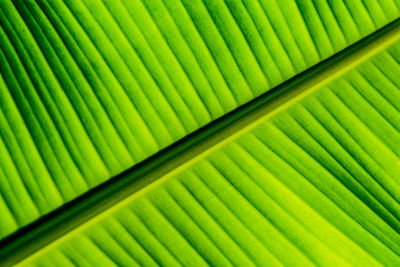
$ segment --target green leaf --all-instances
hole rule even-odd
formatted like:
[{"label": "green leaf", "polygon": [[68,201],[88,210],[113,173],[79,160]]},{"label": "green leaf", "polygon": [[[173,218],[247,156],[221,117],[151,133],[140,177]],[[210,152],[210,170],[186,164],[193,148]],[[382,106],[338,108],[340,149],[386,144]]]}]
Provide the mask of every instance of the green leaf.
[{"label": "green leaf", "polygon": [[[22,260],[21,265],[91,265],[96,266],[127,265],[241,265],[374,265],[396,266],[400,264],[400,98],[400,45],[397,21],[342,53],[337,53],[399,17],[400,4],[395,1],[314,1],[146,0],[140,1],[62,0],[5,0],[0,2],[0,223],[0,255],[13,264]],[[297,74],[297,78],[270,93],[264,94]],[[127,173],[114,177],[132,166],[134,175]],[[230,112],[256,98],[255,102]],[[203,127],[223,116],[214,125]],[[321,61],[317,68],[308,69]]]}]

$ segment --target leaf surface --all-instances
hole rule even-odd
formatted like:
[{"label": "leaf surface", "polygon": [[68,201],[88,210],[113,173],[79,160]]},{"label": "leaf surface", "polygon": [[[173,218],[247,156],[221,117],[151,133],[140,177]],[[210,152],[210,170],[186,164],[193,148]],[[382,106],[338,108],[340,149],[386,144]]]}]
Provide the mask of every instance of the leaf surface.
[{"label": "leaf surface", "polygon": [[124,193],[118,198],[108,193],[101,194],[98,186],[131,167],[145,165],[161,156],[165,148],[183,139],[193,143],[204,127],[224,115],[223,121],[235,120],[232,111],[267,92],[298,74],[305,79],[314,72],[308,68],[333,56],[332,61],[341,60],[340,51],[398,18],[400,5],[397,1],[312,1],[266,0],[254,1],[162,0],[152,1],[50,0],[5,0],[0,2],[0,236],[3,248],[21,233],[31,228],[22,228],[38,219],[52,221],[46,214],[68,210],[67,202],[79,207],[79,197],[91,190],[108,205],[92,213],[81,208],[76,214],[89,214],[87,223],[79,222],[40,244],[27,254],[14,257],[18,261],[32,253],[23,263],[51,265],[208,265],[314,265],[398,265],[400,250],[400,164],[400,98],[398,25],[382,33],[380,39],[372,38],[368,47],[354,46],[340,69],[321,64],[322,74],[303,85],[293,85],[300,95],[273,104],[266,114],[248,113],[249,121],[230,128],[226,134],[196,152],[187,147],[188,159],[182,156],[182,166],[168,168],[139,191]]}]

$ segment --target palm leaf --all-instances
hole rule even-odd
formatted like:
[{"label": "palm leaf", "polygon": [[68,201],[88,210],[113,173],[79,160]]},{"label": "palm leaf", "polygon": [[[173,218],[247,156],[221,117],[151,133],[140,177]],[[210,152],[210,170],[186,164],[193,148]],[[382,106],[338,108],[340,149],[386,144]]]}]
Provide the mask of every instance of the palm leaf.
[{"label": "palm leaf", "polygon": [[[92,0],[78,1],[6,0],[0,2],[0,155],[0,232],[4,262],[34,265],[232,265],[381,265],[396,266],[400,264],[400,164],[400,100],[398,21],[340,53],[336,53],[399,17],[400,3],[393,1],[202,1],[108,1]],[[263,94],[299,73],[300,75],[269,93]],[[334,57],[305,72],[310,67],[333,55]],[[99,186],[106,181],[133,166],[131,170]],[[232,113],[229,112],[257,97],[254,101]],[[202,127],[226,114],[207,128]],[[20,229],[41,217],[40,221]]]}]

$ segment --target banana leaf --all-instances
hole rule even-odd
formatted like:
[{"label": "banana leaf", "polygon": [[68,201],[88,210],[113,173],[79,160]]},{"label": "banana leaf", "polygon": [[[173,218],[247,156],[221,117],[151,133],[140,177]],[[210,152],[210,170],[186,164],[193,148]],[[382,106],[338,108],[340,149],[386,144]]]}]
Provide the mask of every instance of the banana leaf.
[{"label": "banana leaf", "polygon": [[336,265],[400,266],[400,21],[400,1],[275,0],[244,1],[216,0],[69,0],[2,0],[0,4],[0,242],[0,263],[39,266],[145,266],[150,265],[221,266]]}]

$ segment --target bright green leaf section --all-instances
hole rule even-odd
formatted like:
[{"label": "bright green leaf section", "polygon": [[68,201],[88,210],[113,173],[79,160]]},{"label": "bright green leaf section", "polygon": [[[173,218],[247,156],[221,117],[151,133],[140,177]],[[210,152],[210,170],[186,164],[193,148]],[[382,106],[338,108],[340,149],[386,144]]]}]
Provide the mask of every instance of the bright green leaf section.
[{"label": "bright green leaf section", "polygon": [[[226,0],[118,0],[112,1],[82,0],[1,0],[0,8],[0,237],[4,237],[97,185],[132,166],[197,129],[353,43],[398,17],[400,5],[394,0],[299,1],[285,0],[236,1]],[[392,133],[381,127],[379,137],[387,137]],[[374,116],[386,116],[392,110],[388,107],[381,113]],[[353,107],[357,112],[361,107]]]},{"label": "bright green leaf section", "polygon": [[258,121],[176,169],[159,180],[35,253],[22,262],[21,266],[83,266],[87,265],[128,266],[204,266],[208,265],[219,266],[298,266],[400,266],[400,75],[400,41],[396,42],[348,71],[339,71],[339,75],[328,83],[319,83],[276,113],[269,113]]}]

